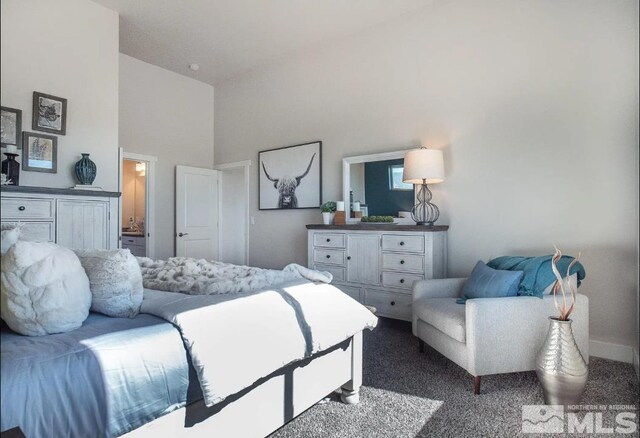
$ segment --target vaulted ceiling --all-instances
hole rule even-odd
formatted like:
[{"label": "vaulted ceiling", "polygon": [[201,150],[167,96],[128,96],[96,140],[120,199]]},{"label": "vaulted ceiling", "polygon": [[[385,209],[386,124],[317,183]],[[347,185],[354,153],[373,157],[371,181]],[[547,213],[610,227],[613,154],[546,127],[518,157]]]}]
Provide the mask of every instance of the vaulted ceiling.
[{"label": "vaulted ceiling", "polygon": [[[211,84],[314,48],[337,43],[342,39],[369,30],[377,25],[400,18],[428,5],[432,0],[93,0],[120,13],[120,51],[139,59]],[[187,67],[194,62],[201,67],[196,73]]]}]

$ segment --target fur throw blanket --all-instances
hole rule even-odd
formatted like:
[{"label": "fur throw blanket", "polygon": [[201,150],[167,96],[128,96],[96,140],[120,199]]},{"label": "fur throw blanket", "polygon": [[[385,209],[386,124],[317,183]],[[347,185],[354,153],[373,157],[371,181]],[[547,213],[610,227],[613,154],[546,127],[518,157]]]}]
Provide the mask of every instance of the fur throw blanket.
[{"label": "fur throw blanket", "polygon": [[144,288],[172,292],[180,292],[192,295],[205,295],[235,293],[256,291],[288,281],[299,279],[306,279],[314,282],[331,283],[332,275],[328,272],[322,272],[310,269],[297,264],[289,264],[282,270],[275,270],[244,266],[200,259],[177,257],[155,261],[149,258],[137,257],[138,262],[141,268]]}]

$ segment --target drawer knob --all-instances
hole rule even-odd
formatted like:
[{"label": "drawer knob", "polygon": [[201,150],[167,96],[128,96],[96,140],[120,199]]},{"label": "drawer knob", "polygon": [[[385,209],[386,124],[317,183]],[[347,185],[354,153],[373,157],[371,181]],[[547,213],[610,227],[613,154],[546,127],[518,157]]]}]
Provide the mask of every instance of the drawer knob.
[{"label": "drawer knob", "polygon": [[25,206],[19,206],[18,209],[19,211],[23,211],[27,209],[26,208]]},{"label": "drawer knob", "polygon": [[392,306],[396,305],[395,304],[395,301],[391,301],[390,304]]},{"label": "drawer knob", "polygon": [[347,256],[347,260],[351,260],[351,256]]},{"label": "drawer knob", "polygon": [[328,260],[331,256],[330,255],[326,255],[326,257]]},{"label": "drawer knob", "polygon": [[404,279],[400,279],[400,283],[402,284],[406,281]]},{"label": "drawer knob", "polygon": [[405,242],[404,241],[400,241],[399,245],[402,246],[406,245],[405,244]]},{"label": "drawer knob", "polygon": [[331,240],[332,239],[328,238],[327,237],[326,242],[330,242]]},{"label": "drawer knob", "polygon": [[406,261],[402,260],[401,259],[400,264],[404,264],[405,262]]}]

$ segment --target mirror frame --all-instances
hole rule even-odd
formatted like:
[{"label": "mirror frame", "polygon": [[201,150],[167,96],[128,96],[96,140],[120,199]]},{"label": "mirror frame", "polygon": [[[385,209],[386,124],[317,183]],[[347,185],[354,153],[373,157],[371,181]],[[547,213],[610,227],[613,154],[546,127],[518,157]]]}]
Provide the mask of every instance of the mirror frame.
[{"label": "mirror frame", "polygon": [[343,158],[342,162],[343,168],[343,199],[345,203],[345,214],[347,223],[350,221],[351,217],[350,218],[351,206],[347,201],[350,197],[350,165],[369,162],[384,161],[404,158],[405,153],[409,151],[410,149],[403,150],[363,155],[348,157]]}]

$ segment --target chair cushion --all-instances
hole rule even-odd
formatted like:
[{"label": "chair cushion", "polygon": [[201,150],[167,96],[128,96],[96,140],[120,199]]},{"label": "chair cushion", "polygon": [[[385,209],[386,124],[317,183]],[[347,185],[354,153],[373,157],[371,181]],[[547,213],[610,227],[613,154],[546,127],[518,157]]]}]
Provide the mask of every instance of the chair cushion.
[{"label": "chair cushion", "polygon": [[419,319],[431,325],[452,338],[462,343],[466,343],[465,306],[458,305],[455,298],[431,298],[420,300],[413,302],[413,312]]},{"label": "chair cushion", "polygon": [[462,293],[464,298],[468,299],[475,298],[504,297],[517,296],[519,286],[523,276],[523,271],[496,270],[479,261],[474,268],[470,276],[464,285]]}]

